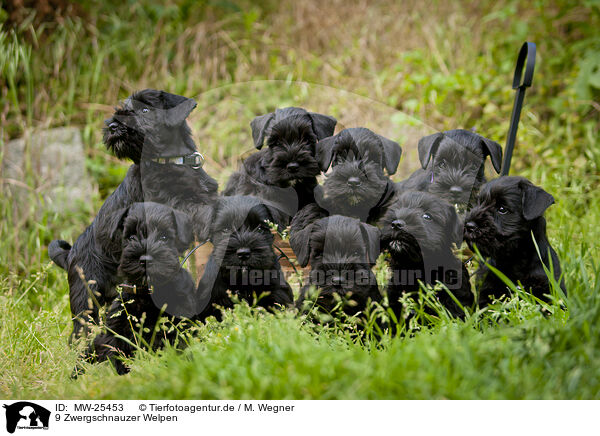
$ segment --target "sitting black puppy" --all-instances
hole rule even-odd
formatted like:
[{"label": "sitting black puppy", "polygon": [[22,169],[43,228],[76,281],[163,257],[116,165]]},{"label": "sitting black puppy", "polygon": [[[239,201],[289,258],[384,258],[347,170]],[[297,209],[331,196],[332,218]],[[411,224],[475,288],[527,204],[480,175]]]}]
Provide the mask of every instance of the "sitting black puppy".
[{"label": "sitting black puppy", "polygon": [[202,313],[202,318],[212,315],[220,318],[220,311],[215,305],[227,308],[234,306],[227,290],[252,304],[254,295],[259,298],[257,304],[265,308],[284,307],[291,305],[293,301],[293,294],[285,278],[273,248],[274,238],[268,223],[276,223],[277,210],[267,205],[262,199],[251,196],[220,197],[212,215],[210,240],[214,247],[206,266],[198,287],[198,313]]},{"label": "sitting black puppy", "polygon": [[[308,280],[301,290],[297,305],[300,310],[306,310],[308,303],[314,302],[320,309],[331,312],[338,303],[337,299],[342,301],[342,310],[348,315],[354,315],[366,308],[369,298],[372,302],[381,300],[375,277],[371,269],[379,254],[379,232],[376,228],[357,219],[338,215],[315,219],[308,206],[298,213],[292,221],[290,232],[290,245],[297,257],[298,262],[303,268],[310,262],[310,271]],[[316,299],[310,293],[311,287],[315,287]]]},{"label": "sitting black puppy", "polygon": [[479,188],[486,180],[484,174],[484,164],[486,156],[490,156],[494,168],[498,174],[501,168],[502,158],[502,150],[500,145],[493,141],[468,130],[457,129],[422,137],[418,144],[419,159],[423,168],[416,171],[407,179],[397,183],[397,191],[413,190],[429,192],[446,200],[450,203],[458,206],[458,209],[467,209],[472,198],[477,192]]},{"label": "sitting black puppy", "polygon": [[313,191],[317,183],[316,177],[320,172],[316,157],[317,141],[333,134],[336,123],[335,118],[321,114],[308,112],[301,108],[289,107],[255,118],[251,123],[253,139],[257,149],[261,149],[266,138],[267,148],[255,153],[245,160],[241,169],[231,176],[224,191],[224,195],[253,195],[273,203],[277,203],[279,208],[287,212],[288,220],[301,208],[314,201]]},{"label": "sitting black puppy", "polygon": [[[475,205],[465,218],[464,237],[470,248],[477,247],[482,255],[487,258],[490,265],[494,266],[514,282],[520,281],[524,288],[540,299],[545,299],[544,294],[550,294],[550,284],[542,265],[553,270],[554,277],[566,294],[565,284],[561,279],[561,270],[558,258],[546,235],[546,221],[543,216],[544,212],[554,201],[553,196],[523,177],[506,176],[490,181],[482,186]],[[476,289],[478,293],[480,305],[485,305],[508,292],[502,280],[483,264],[477,272]],[[541,260],[537,252],[532,238],[532,234],[539,249]]]},{"label": "sitting black puppy", "polygon": [[[454,256],[452,250],[453,243],[459,245],[462,241],[462,224],[453,206],[445,201],[429,193],[408,191],[399,195],[380,222],[381,232],[381,248],[389,252],[392,275],[387,285],[387,291],[391,309],[399,316],[402,308],[398,299],[404,294],[416,294],[419,289],[419,281],[432,286],[439,282],[445,285],[454,295],[463,307],[470,307],[474,300],[470,285],[468,271],[461,261]],[[453,316],[464,316],[464,312],[445,291],[437,293],[438,298]]]},{"label": "sitting black puppy", "polygon": [[[196,315],[195,284],[190,274],[180,266],[179,258],[193,241],[192,227],[188,218],[184,213],[158,203],[137,203],[116,213],[114,225],[122,228],[122,248],[118,271],[118,275],[123,291],[112,303],[106,315],[106,331],[95,337],[86,354],[88,358],[99,362],[110,359],[119,374],[127,373],[128,369],[117,356],[131,356],[135,350],[133,345],[141,340],[135,335],[142,331],[141,338],[145,343],[157,348],[165,341],[175,340],[175,332],[169,333],[160,330],[159,319],[162,315],[172,315],[171,322],[178,324],[182,317],[191,318]],[[150,330],[145,332],[142,327]],[[125,337],[127,341],[117,336]]]},{"label": "sitting black puppy", "polygon": [[[153,201],[185,211],[193,217],[215,201],[217,193],[217,184],[202,168],[202,157],[198,152],[185,119],[196,106],[195,100],[161,91],[148,89],[134,94],[125,101],[122,108],[118,108],[112,118],[106,121],[107,127],[104,132],[104,144],[120,158],[130,158],[134,163],[129,169],[124,180],[106,200],[92,223],[78,238],[72,247],[64,240],[55,240],[49,245],[48,252],[51,259],[68,272],[71,311],[73,315],[73,330],[71,340],[87,331],[86,322],[98,322],[98,307],[92,301],[102,305],[116,296],[115,288],[121,251],[121,233],[113,230],[112,221],[116,212],[136,202]],[[198,239],[206,239],[206,232],[202,220],[193,219]],[[93,295],[88,295],[88,287]]]},{"label": "sitting black puppy", "polygon": [[349,128],[332,137],[325,139],[319,142],[318,157],[321,170],[325,172],[331,165],[331,171],[327,173],[325,183],[315,189],[315,202],[325,211],[322,216],[335,214],[358,218],[374,225],[383,214],[395,194],[395,186],[388,176],[394,174],[399,163],[402,150],[398,143],[378,135],[365,128]]}]

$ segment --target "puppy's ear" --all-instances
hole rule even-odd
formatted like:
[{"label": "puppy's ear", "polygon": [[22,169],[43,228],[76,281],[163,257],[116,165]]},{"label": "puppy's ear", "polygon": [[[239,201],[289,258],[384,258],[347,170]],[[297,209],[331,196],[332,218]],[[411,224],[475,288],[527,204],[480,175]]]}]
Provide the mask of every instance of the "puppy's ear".
[{"label": "puppy's ear", "polygon": [[435,155],[440,142],[444,137],[443,133],[437,133],[430,135],[426,136],[420,139],[418,143],[418,152],[420,161],[423,169],[426,168],[431,157]]},{"label": "puppy's ear", "polygon": [[213,218],[216,214],[216,209],[219,202],[218,201],[213,205],[204,205],[196,209],[193,214],[193,227],[197,237],[199,241],[203,242],[209,240],[212,234],[211,230],[213,221]]},{"label": "puppy's ear", "polygon": [[274,118],[275,117],[275,113],[267,113],[269,114],[262,115],[255,118],[250,123],[252,131],[252,135],[255,146],[257,149],[261,149],[263,145],[267,130]]},{"label": "puppy's ear", "polygon": [[379,135],[377,135],[381,141],[383,147],[384,165],[387,171],[388,175],[393,175],[396,171],[401,158],[402,150],[399,144],[396,142]]},{"label": "puppy's ear", "polygon": [[183,97],[186,99],[172,108],[166,110],[165,120],[166,124],[170,126],[176,126],[184,122],[191,112],[197,105],[196,101],[193,99]]},{"label": "puppy's ear", "polygon": [[304,267],[308,264],[310,253],[310,238],[313,228],[313,224],[320,218],[327,216],[327,213],[316,204],[312,202],[300,210],[293,218],[290,225],[290,245],[295,254],[300,265]]},{"label": "puppy's ear", "polygon": [[318,141],[316,149],[316,158],[319,165],[321,171],[325,172],[329,167],[332,161],[334,148],[335,147],[338,135],[336,135]]},{"label": "puppy's ear", "polygon": [[502,162],[502,149],[500,145],[496,142],[482,136],[481,137],[481,143],[482,149],[484,156],[489,155],[493,166],[496,172],[500,173]]},{"label": "puppy's ear", "polygon": [[313,225],[310,224],[300,230],[297,230],[290,233],[290,246],[296,256],[298,262],[301,267],[305,267],[308,263],[310,254],[310,238]]},{"label": "puppy's ear", "polygon": [[191,224],[190,219],[187,214],[178,210],[173,209],[172,212],[175,225],[176,229],[176,234],[178,239],[181,244],[187,247],[192,243],[193,239],[193,233]]},{"label": "puppy's ear", "polygon": [[110,232],[110,239],[113,240],[116,238],[118,232],[123,230],[124,222],[127,216],[129,211],[129,207],[119,209],[109,216],[108,221],[108,228]]},{"label": "puppy's ear", "polygon": [[456,243],[459,248],[463,240],[464,228],[464,224],[458,215],[454,206],[455,205],[448,204],[448,216],[449,218],[446,230],[450,237],[450,243]]},{"label": "puppy's ear", "polygon": [[311,119],[313,127],[313,130],[318,139],[319,140],[333,135],[337,121],[334,117],[329,116],[321,114],[309,112],[308,114]]},{"label": "puppy's ear", "polygon": [[527,181],[520,184],[522,192],[522,206],[524,218],[529,221],[542,216],[547,208],[555,202],[554,197],[541,188],[530,183]]},{"label": "puppy's ear", "polygon": [[370,264],[374,264],[376,261],[380,253],[380,231],[375,227],[371,225],[360,222],[360,228],[363,239],[365,243],[365,247],[367,255],[367,262]]}]

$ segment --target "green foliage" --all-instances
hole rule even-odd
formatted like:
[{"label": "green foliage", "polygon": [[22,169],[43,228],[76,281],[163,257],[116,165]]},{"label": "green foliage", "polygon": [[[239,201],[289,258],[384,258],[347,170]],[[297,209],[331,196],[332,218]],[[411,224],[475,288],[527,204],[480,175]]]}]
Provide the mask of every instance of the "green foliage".
[{"label": "green foliage", "polygon": [[[364,321],[333,316],[316,323],[290,313],[271,314],[242,304],[225,314],[223,322],[198,326],[190,347],[183,351],[173,348],[136,354],[130,376],[117,377],[108,363],[86,366],[86,374],[75,381],[68,380],[83,343],[72,349],[66,344],[71,324],[65,273],[47,260],[46,245],[57,237],[73,240],[89,224],[102,199],[81,206],[76,213],[61,215],[46,210],[39,181],[32,172],[25,177],[26,193],[16,198],[9,189],[11,182],[0,176],[0,260],[0,395],[4,397],[64,398],[600,398],[600,339],[593,329],[600,323],[599,245],[600,186],[599,107],[600,8],[596,2],[490,0],[464,6],[459,2],[378,2],[363,10],[340,0],[329,2],[178,1],[167,4],[153,0],[114,2],[82,2],[78,11],[59,20],[34,25],[33,15],[15,27],[6,25],[7,13],[0,11],[0,157],[8,140],[37,128],[71,125],[81,126],[88,156],[87,167],[105,198],[121,180],[128,165],[108,156],[101,144],[101,124],[121,98],[147,86],[195,97],[199,104],[189,119],[199,148],[207,156],[206,169],[222,184],[252,148],[248,125],[253,116],[282,106],[297,105],[335,115],[345,127],[362,124],[400,141],[405,151],[398,180],[415,167],[414,143],[419,136],[437,129],[470,128],[501,143],[505,140],[514,94],[510,87],[517,51],[524,40],[537,42],[538,56],[533,86],[527,92],[511,173],[526,176],[553,194],[557,201],[547,212],[549,237],[561,260],[569,297],[555,295],[552,304],[543,303],[519,290],[485,309],[469,308],[465,321],[452,321],[426,288],[408,305],[417,316],[393,320],[384,301],[368,309]],[[383,322],[397,323],[400,334],[392,337],[383,327]],[[380,260],[375,274],[383,285],[387,274]]]}]

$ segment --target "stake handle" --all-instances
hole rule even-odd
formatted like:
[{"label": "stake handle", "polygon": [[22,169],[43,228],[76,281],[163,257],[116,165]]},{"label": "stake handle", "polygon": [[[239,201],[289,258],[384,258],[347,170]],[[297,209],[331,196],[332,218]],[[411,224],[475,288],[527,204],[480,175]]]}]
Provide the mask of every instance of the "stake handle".
[{"label": "stake handle", "polygon": [[[501,177],[509,174],[510,166],[515,143],[518,126],[519,121],[525,95],[526,88],[531,86],[534,72],[536,52],[536,47],[535,43],[529,42],[525,42],[520,49],[514,74],[512,87],[517,90],[508,133],[501,173]],[[522,72],[525,65],[525,73]]]}]

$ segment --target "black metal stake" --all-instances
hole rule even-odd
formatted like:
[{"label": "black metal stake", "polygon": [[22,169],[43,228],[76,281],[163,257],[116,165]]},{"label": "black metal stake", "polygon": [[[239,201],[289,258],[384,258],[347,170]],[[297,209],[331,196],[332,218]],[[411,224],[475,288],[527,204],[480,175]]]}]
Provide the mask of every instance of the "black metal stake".
[{"label": "black metal stake", "polygon": [[[522,46],[519,53],[513,79],[513,89],[517,90],[510,123],[501,172],[500,176],[505,176],[509,174],[510,166],[516,138],[517,131],[524,99],[526,88],[531,86],[534,72],[536,52],[536,47],[535,43],[529,42],[525,42]],[[523,74],[523,68],[525,64],[525,59],[527,60],[524,76]],[[521,78],[524,81],[521,83]]]}]

